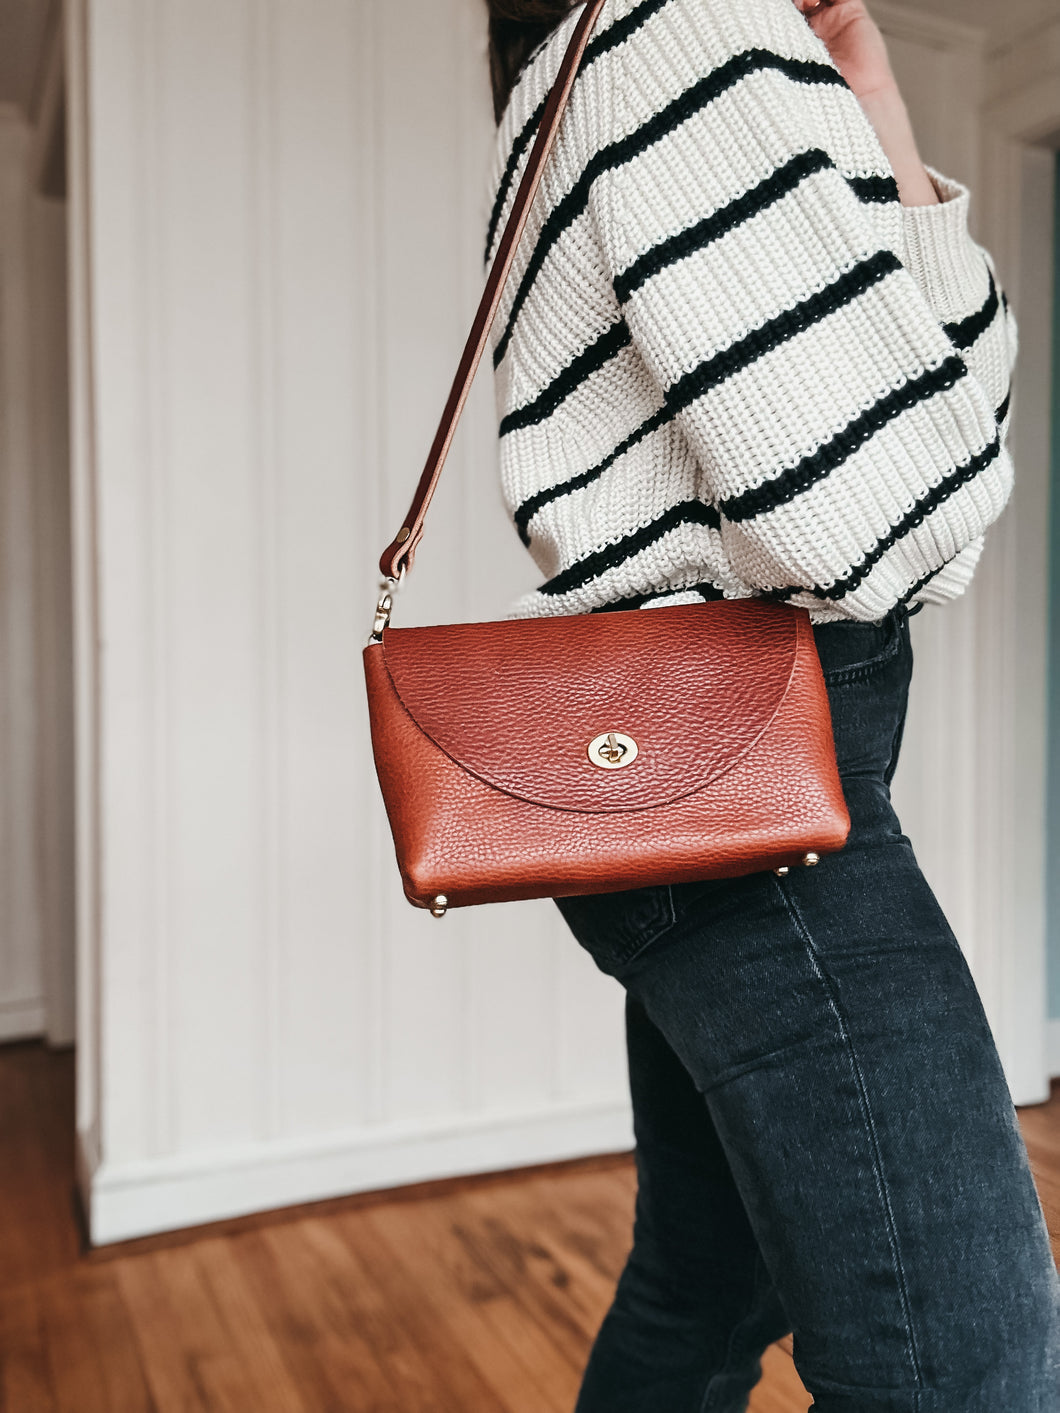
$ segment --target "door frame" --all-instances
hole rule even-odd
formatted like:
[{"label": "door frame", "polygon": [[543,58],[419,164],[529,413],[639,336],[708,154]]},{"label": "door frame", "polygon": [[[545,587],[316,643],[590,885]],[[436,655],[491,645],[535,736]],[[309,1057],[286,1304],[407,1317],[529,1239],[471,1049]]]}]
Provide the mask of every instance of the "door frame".
[{"label": "door frame", "polygon": [[1010,506],[993,531],[990,553],[984,556],[976,648],[979,739],[976,820],[976,907],[990,944],[984,949],[982,978],[1015,1102],[1030,1103],[1048,1099],[1050,1075],[1060,1073],[1060,1049],[1047,1042],[1046,934],[1047,860],[1046,856],[1048,709],[1050,462],[1055,149],[1060,131],[1060,21],[1049,22],[988,59],[982,129],[983,145],[979,210],[983,239],[997,259],[1020,320],[1021,357],[1014,398],[1011,443],[1018,475]]}]

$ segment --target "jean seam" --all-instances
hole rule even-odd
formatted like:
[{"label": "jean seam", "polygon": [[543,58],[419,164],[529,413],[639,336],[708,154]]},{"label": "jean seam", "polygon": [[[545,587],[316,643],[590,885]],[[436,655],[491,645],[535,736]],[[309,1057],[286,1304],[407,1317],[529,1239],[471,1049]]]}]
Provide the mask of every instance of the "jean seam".
[{"label": "jean seam", "polygon": [[883,776],[884,784],[889,788],[892,783],[897,770],[899,755],[904,735],[904,730],[907,712],[904,709],[892,739],[888,764]]},{"label": "jean seam", "polygon": [[887,768],[884,774],[884,783],[889,788],[897,771],[901,747],[904,739],[904,735],[908,714],[908,695],[903,702],[898,724],[892,739],[890,757]]},{"label": "jean seam", "polygon": [[[899,1245],[897,1227],[884,1171],[877,1130],[873,1117],[864,1075],[844,1015],[833,978],[828,974],[798,905],[776,878],[774,884],[803,941],[813,969],[825,990],[854,1074],[860,1109],[869,1136],[876,1187],[884,1212],[888,1239],[906,1327],[906,1342],[915,1382],[923,1386],[923,1374],[914,1329],[907,1281]],[[920,1408],[920,1393],[914,1390],[914,1413]]]}]

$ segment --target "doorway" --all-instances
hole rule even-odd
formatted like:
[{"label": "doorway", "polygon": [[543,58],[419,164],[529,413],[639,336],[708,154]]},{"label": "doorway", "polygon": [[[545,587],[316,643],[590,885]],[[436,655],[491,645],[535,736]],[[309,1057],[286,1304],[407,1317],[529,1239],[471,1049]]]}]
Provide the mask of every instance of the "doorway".
[{"label": "doorway", "polygon": [[66,181],[62,6],[30,0],[0,0],[6,54],[0,69],[0,1042],[41,1040],[54,1047],[70,1046],[75,1039],[74,920],[74,797],[70,494],[67,378]]},{"label": "doorway", "polygon": [[1049,732],[1046,858],[1048,964],[1051,1070],[1054,1075],[1060,1072],[1060,155],[1058,151],[1056,158],[1056,173],[1053,242],[1054,247],[1052,395],[1052,428],[1050,482],[1050,597],[1049,630],[1050,651],[1048,728]]}]

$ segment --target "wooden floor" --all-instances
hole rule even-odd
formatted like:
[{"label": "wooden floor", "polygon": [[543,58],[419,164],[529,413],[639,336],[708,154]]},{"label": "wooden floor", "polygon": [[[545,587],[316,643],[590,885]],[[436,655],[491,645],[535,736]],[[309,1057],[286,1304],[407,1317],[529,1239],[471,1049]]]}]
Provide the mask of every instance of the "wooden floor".
[{"label": "wooden floor", "polygon": [[[314,1205],[94,1252],[83,1252],[73,1186],[72,1054],[21,1043],[0,1047],[0,1413],[570,1413],[593,1334],[605,1310],[628,1248],[635,1181],[628,1156]],[[1049,1104],[1020,1112],[1055,1246],[1060,1229],[1060,1087]],[[784,1342],[769,1350],[751,1413],[806,1413],[809,1402]]]}]

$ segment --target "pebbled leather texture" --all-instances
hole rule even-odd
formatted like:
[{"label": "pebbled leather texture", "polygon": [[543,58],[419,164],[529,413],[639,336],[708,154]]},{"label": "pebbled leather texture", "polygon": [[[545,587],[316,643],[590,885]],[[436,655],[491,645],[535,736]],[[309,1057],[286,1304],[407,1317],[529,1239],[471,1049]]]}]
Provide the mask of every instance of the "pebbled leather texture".
[{"label": "pebbled leather texture", "polygon": [[[789,607],[748,602],[678,606],[667,612],[663,634],[655,610],[388,631],[382,651],[397,695],[417,726],[459,766],[510,795],[555,809],[607,813],[664,805],[700,789],[735,764],[769,726],[787,690],[796,658],[797,617]],[[629,767],[605,771],[592,764],[586,747],[609,730],[633,737],[640,751]]]},{"label": "pebbled leather texture", "polygon": [[[451,907],[545,896],[566,896],[745,874],[799,862],[808,851],[824,854],[844,846],[850,823],[836,764],[827,696],[808,613],[801,609],[744,600],[616,613],[387,631],[364,652],[373,748],[406,895],[420,907],[444,893]],[[621,771],[597,771],[584,754],[590,737],[612,728],[633,735],[645,756]],[[612,724],[597,711],[631,715]],[[643,743],[626,720],[642,722]]]}]

